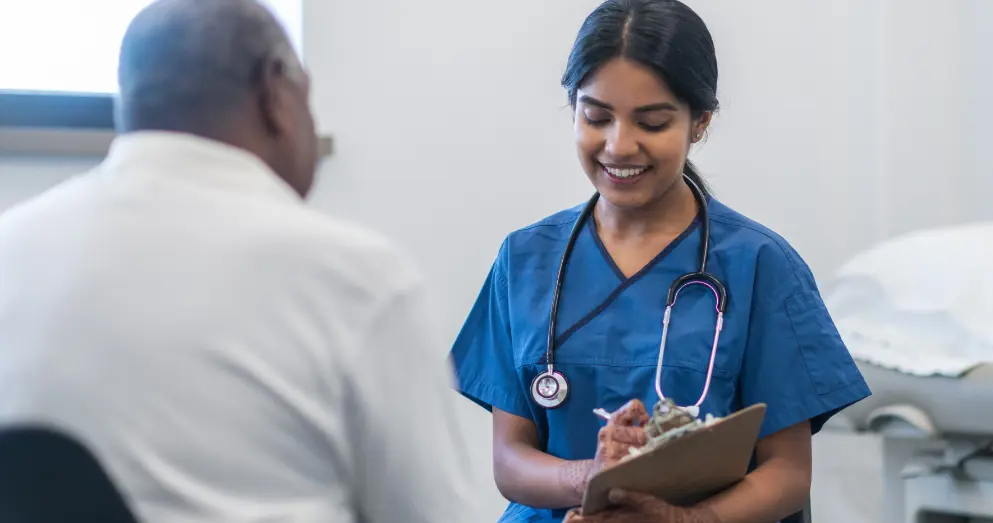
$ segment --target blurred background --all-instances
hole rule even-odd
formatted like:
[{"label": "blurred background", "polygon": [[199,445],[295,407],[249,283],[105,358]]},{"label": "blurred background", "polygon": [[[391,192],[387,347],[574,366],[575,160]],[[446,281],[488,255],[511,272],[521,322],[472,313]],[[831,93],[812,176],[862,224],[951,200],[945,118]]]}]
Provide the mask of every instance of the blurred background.
[{"label": "blurred background", "polygon": [[[993,219],[990,146],[993,116],[993,0],[686,0],[711,27],[719,55],[721,109],[707,139],[691,155],[718,198],[783,235],[809,263],[825,292],[836,271],[855,254],[888,238],[919,229]],[[323,163],[313,206],[385,232],[414,254],[431,280],[446,342],[455,337],[505,234],[558,210],[584,201],[592,190],[575,157],[570,113],[559,79],[577,29],[599,0],[383,0],[377,1],[298,0],[271,3],[295,35],[314,81],[313,104],[321,132],[333,139],[333,150]],[[33,73],[36,89],[99,91],[113,81],[114,35],[146,1],[0,0],[0,89],[31,89],[23,79]],[[813,513],[817,522],[882,522],[885,508],[881,438],[831,427],[815,437]],[[0,211],[100,162],[99,155],[33,153],[0,155]],[[472,436],[473,463],[487,484],[487,513],[494,521],[506,504],[489,479],[491,438],[488,413],[461,400],[463,429]],[[81,50],[78,44],[100,30],[107,23],[105,48]],[[71,71],[51,63],[84,63],[70,53],[92,56],[92,68]],[[33,27],[22,22],[28,5],[50,15]],[[29,65],[45,62],[46,77]],[[43,47],[24,46],[25,37]]]}]

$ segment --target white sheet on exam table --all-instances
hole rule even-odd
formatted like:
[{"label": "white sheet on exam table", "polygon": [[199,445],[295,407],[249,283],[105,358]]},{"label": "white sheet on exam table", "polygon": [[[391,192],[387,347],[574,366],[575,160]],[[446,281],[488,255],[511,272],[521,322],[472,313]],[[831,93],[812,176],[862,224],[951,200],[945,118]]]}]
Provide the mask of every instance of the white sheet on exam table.
[{"label": "white sheet on exam table", "polygon": [[855,358],[880,366],[914,375],[960,376],[980,364],[993,362],[993,247],[993,223],[986,222],[918,231],[886,241],[856,256],[837,272],[825,300],[842,336]]}]

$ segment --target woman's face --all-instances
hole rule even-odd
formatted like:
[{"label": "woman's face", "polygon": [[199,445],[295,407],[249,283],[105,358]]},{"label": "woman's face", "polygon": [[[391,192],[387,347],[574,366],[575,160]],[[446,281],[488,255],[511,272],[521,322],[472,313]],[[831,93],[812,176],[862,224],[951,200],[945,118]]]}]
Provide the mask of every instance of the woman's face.
[{"label": "woman's face", "polygon": [[710,112],[694,121],[689,107],[678,100],[663,81],[649,69],[621,57],[607,63],[594,73],[577,92],[574,123],[579,158],[589,178],[601,196],[614,206],[629,209],[643,208],[659,201],[681,176],[691,143],[698,141],[710,119]]}]

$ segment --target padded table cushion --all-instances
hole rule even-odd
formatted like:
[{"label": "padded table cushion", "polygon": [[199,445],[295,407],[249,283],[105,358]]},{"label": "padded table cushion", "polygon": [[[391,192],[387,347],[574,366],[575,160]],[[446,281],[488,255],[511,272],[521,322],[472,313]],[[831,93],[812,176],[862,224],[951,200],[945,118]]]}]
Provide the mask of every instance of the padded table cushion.
[{"label": "padded table cushion", "polygon": [[940,434],[968,435],[993,435],[993,363],[981,365],[960,378],[915,376],[887,369],[863,362],[857,362],[872,392],[872,396],[844,410],[840,415],[851,421],[858,430],[869,429],[868,423],[871,414],[881,408],[898,405],[910,405],[922,410],[930,419]]}]

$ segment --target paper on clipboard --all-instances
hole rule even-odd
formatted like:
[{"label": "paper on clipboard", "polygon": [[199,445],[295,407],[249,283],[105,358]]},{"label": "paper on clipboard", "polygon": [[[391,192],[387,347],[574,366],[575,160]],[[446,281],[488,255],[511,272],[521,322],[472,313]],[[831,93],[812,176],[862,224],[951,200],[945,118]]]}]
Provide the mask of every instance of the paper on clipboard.
[{"label": "paper on clipboard", "polygon": [[724,418],[707,427],[688,433],[641,455],[629,459],[599,473],[590,479],[582,504],[582,513],[589,515],[602,511],[611,505],[608,498],[610,489],[617,488],[653,495],[671,504],[685,506],[707,499],[742,480],[747,473],[766,410],[766,404],[756,404]]}]

